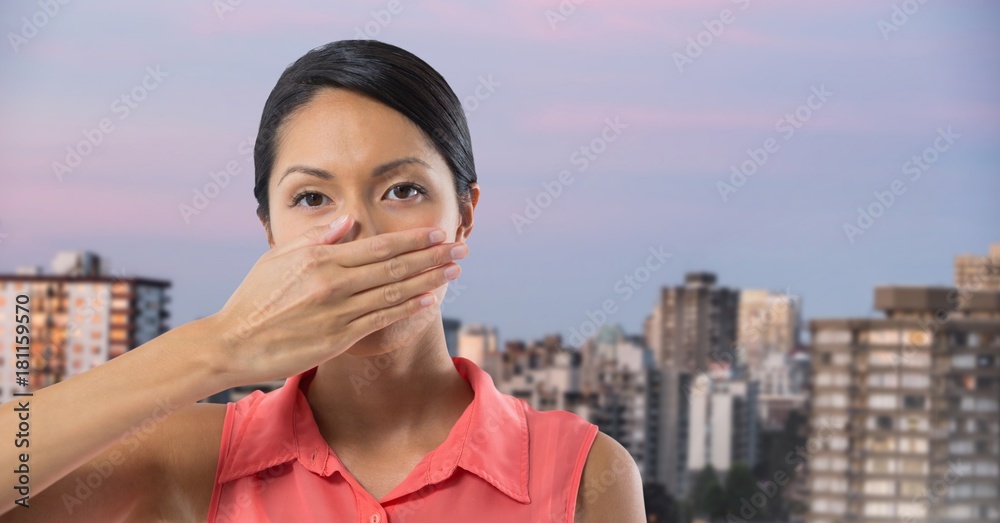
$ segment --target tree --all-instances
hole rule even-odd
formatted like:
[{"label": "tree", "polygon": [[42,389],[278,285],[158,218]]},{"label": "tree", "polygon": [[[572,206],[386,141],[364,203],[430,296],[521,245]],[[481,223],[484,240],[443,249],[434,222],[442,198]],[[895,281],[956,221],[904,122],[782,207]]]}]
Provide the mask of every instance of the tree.
[{"label": "tree", "polygon": [[729,469],[725,483],[725,512],[734,516],[739,516],[740,520],[762,520],[769,519],[769,505],[771,501],[759,488],[749,467],[744,462],[737,462]]},{"label": "tree", "polygon": [[711,465],[707,465],[698,473],[693,484],[689,498],[694,513],[708,515],[714,517],[720,509],[724,509],[725,496],[718,481],[718,475],[715,470]]}]

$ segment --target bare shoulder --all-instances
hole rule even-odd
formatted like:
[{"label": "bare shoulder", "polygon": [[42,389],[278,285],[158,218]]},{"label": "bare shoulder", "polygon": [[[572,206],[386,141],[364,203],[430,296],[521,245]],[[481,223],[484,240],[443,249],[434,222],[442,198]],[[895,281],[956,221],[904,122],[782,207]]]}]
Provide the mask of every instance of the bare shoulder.
[{"label": "bare shoulder", "polygon": [[583,471],[578,494],[574,522],[579,523],[590,523],[612,521],[627,523],[639,523],[646,522],[641,475],[637,466],[629,452],[618,442],[606,434],[599,431],[589,452]]}]

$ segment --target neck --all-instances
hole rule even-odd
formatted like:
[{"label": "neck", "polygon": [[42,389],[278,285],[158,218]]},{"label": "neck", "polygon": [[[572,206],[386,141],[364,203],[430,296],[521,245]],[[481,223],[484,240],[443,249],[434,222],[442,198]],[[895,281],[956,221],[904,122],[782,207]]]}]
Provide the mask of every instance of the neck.
[{"label": "neck", "polygon": [[[390,352],[371,356],[357,356],[351,353],[372,353],[367,349],[385,346],[385,329],[360,340],[352,349],[319,365],[306,394],[320,431],[331,445],[348,446],[432,439],[432,446],[445,436],[472,400],[473,394],[471,387],[458,373],[447,351],[442,323],[439,318],[413,340]],[[401,330],[408,326],[400,325]]]}]

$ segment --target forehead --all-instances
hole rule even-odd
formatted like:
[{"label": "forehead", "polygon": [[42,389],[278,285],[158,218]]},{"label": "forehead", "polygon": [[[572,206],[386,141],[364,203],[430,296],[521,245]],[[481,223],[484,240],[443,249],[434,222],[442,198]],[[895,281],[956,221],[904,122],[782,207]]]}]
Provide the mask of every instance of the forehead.
[{"label": "forehead", "polygon": [[[344,89],[325,88],[317,92],[311,100],[289,115],[282,124],[276,145],[274,172],[280,172],[289,165],[304,163],[339,172],[367,173],[370,168],[405,156],[415,156],[424,160],[437,170],[446,165],[419,127],[401,113],[369,97]],[[271,184],[277,183],[272,175]]]}]

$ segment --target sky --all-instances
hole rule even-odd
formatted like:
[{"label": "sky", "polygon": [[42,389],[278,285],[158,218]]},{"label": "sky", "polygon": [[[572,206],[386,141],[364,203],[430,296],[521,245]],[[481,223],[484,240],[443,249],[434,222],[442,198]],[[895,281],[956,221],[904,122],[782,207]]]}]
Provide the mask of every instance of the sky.
[{"label": "sky", "polygon": [[[956,254],[985,254],[990,243],[1000,242],[1000,34],[1000,3],[984,1],[846,0],[581,1],[375,2],[200,0],[143,5],[120,1],[54,3],[5,1],[0,8],[4,45],[0,52],[0,274],[24,265],[48,266],[58,250],[89,250],[104,256],[115,274],[171,280],[172,327],[218,311],[268,247],[253,197],[252,145],[264,101],[284,67],[314,47],[340,39],[373,38],[410,50],[440,72],[463,101],[470,127],[481,193],[463,272],[442,303],[444,316],[497,327],[502,341],[580,332],[588,324],[619,323],[628,333],[639,334],[662,286],[678,285],[687,271],[712,271],[726,287],[770,289],[801,296],[805,319],[872,315],[874,285],[951,285]],[[235,173],[194,216],[179,211],[232,165]],[[614,313],[597,312],[610,300]]]}]

